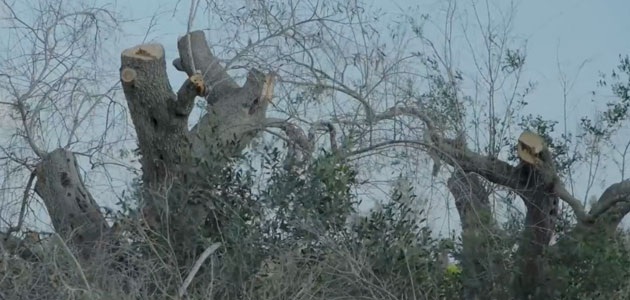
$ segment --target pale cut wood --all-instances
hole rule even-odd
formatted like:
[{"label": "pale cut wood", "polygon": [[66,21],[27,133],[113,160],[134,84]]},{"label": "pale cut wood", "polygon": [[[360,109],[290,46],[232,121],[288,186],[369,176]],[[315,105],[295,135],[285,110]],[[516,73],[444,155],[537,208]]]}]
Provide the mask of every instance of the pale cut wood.
[{"label": "pale cut wood", "polygon": [[517,151],[518,156],[524,161],[530,164],[535,165],[540,164],[539,157],[540,153],[545,149],[545,144],[543,138],[538,135],[534,133],[529,131],[524,131],[520,136],[518,140]]},{"label": "pale cut wood", "polygon": [[124,68],[121,72],[121,81],[127,83],[131,83],[136,80],[137,75],[136,71],[134,69],[128,68]]},{"label": "pale cut wood", "polygon": [[136,59],[147,60],[151,60],[162,59],[164,56],[164,50],[162,45],[158,44],[145,44],[141,45],[127,49],[122,52],[122,56],[131,57]]}]

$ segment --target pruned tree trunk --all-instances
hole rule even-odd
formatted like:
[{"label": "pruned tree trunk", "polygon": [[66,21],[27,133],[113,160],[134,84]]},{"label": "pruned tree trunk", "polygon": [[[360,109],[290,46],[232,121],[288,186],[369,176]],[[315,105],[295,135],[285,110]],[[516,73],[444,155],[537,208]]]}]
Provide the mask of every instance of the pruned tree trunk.
[{"label": "pruned tree trunk", "polygon": [[462,226],[462,255],[461,259],[463,272],[464,299],[501,299],[503,295],[495,295],[490,292],[505,279],[507,274],[505,268],[501,242],[505,236],[496,223],[489,202],[489,193],[483,183],[478,176],[472,173],[466,173],[456,169],[451,175],[447,184],[450,191],[454,198]]},{"label": "pruned tree trunk", "polygon": [[142,177],[145,187],[159,191],[164,182],[185,179],[182,171],[191,165],[190,154],[191,144],[188,137],[188,116],[192,110],[196,95],[196,85],[189,79],[181,87],[178,94],[174,94],[169,83],[166,70],[166,63],[162,46],[153,44],[140,46],[125,50],[122,54],[121,81],[135,128],[141,153]]},{"label": "pruned tree trunk", "polygon": [[557,197],[550,193],[542,191],[531,191],[524,194],[523,198],[527,210],[525,218],[525,223],[516,258],[518,269],[514,283],[514,287],[520,297],[524,299],[531,299],[528,297],[541,297],[541,293],[545,294],[545,282],[548,280],[546,271],[545,254],[551,240],[555,227],[558,201]]},{"label": "pruned tree trunk", "polygon": [[[523,163],[515,167],[494,158],[482,156],[467,149],[464,144],[451,140],[444,140],[436,139],[443,156],[443,160],[462,172],[476,173],[490,181],[510,188],[523,198],[527,212],[524,227],[516,256],[517,268],[513,285],[515,295],[526,299],[540,292],[546,279],[544,255],[552,236],[557,216],[558,196],[553,192],[559,180],[554,168],[550,152],[546,149],[539,154],[538,158],[540,163],[535,164]],[[456,197],[465,198],[467,193],[453,189],[452,182],[450,188]],[[482,194],[469,186],[468,195],[482,200],[477,194]],[[463,226],[470,221],[470,217],[464,213],[462,218]],[[482,201],[478,200],[477,209],[483,210]],[[466,228],[463,234],[467,235]]]},{"label": "pruned tree trunk", "polygon": [[37,180],[35,188],[36,193],[42,198],[52,221],[52,225],[60,236],[78,248],[83,257],[88,257],[98,250],[103,243],[107,243],[106,237],[111,231],[97,204],[83,183],[74,154],[68,150],[60,148],[47,154],[37,167]]},{"label": "pruned tree trunk", "polygon": [[[180,57],[173,62],[176,68],[187,73],[189,77],[176,94],[172,92],[166,73],[166,62],[162,46],[153,44],[137,46],[123,51],[121,61],[121,80],[138,138],[143,174],[143,196],[142,211],[147,223],[157,231],[172,238],[176,249],[187,251],[194,257],[202,239],[216,235],[221,227],[223,215],[216,200],[220,193],[211,181],[230,163],[230,158],[238,155],[265,125],[265,112],[272,95],[274,78],[257,70],[251,70],[244,85],[240,88],[212,54],[202,31],[196,31],[179,39],[178,46]],[[192,129],[188,130],[188,119],[196,96],[206,97],[208,111]]]},{"label": "pruned tree trunk", "polygon": [[[172,62],[178,70],[186,72],[189,77],[175,94],[167,78],[166,63],[163,47],[158,44],[141,45],[124,50],[121,55],[120,79],[137,135],[142,171],[142,197],[139,216],[157,232],[175,239],[193,239],[193,244],[218,231],[220,214],[214,201],[220,195],[210,178],[220,176],[220,172],[229,165],[232,157],[237,156],[264,127],[281,128],[287,135],[292,147],[297,144],[306,158],[311,154],[312,145],[300,128],[285,121],[266,118],[266,109],[272,97],[275,77],[255,69],[250,70],[244,85],[240,87],[211,52],[202,31],[194,31],[178,40],[179,57]],[[56,230],[88,256],[95,243],[104,240],[110,229],[98,206],[81,181],[77,164],[71,152],[59,148],[46,156],[38,167],[36,190],[45,202]],[[208,101],[207,112],[192,129],[188,130],[188,119],[198,95]],[[196,249],[196,244],[191,247],[180,245],[182,249]]]}]

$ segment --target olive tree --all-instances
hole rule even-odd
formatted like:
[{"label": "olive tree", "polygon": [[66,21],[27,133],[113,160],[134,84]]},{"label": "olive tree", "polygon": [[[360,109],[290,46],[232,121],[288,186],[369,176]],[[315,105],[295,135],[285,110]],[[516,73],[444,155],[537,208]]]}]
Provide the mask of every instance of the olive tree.
[{"label": "olive tree", "polygon": [[[461,223],[464,297],[474,299],[482,296],[527,298],[552,293],[550,281],[553,251],[602,236],[613,238],[622,219],[629,211],[630,185],[626,179],[610,186],[589,208],[565,187],[565,173],[575,161],[566,151],[568,140],[557,142],[550,134],[548,121],[525,117],[520,128],[513,126],[531,86],[521,83],[526,54],[510,40],[511,9],[500,25],[484,19],[474,1],[469,12],[480,30],[472,33],[468,26],[457,27],[462,13],[454,0],[446,5],[441,40],[425,33],[433,19],[423,15],[419,18],[407,16],[390,17],[357,1],[338,3],[327,1],[257,1],[240,4],[191,1],[188,30],[176,41],[178,54],[171,63],[187,76],[185,82],[174,90],[168,78],[166,53],[162,44],[148,43],[122,50],[117,78],[120,85],[103,89],[100,78],[111,74],[90,68],[90,54],[98,52],[93,33],[100,33],[102,20],[113,22],[113,17],[101,9],[61,11],[52,1],[41,4],[39,19],[24,20],[4,1],[17,34],[29,47],[4,67],[2,84],[10,99],[2,102],[18,120],[16,147],[3,147],[4,161],[30,175],[24,196],[27,200],[31,184],[45,205],[56,234],[76,251],[78,264],[88,264],[95,255],[112,252],[129,241],[106,218],[84,181],[76,158],[80,148],[89,155],[103,150],[104,142],[93,146],[80,144],[84,122],[98,118],[91,113],[113,97],[113,91],[121,86],[137,140],[140,169],[136,208],[123,218],[145,223],[146,235],[161,242],[151,252],[172,256],[178,273],[174,276],[180,298],[210,254],[223,246],[225,252],[240,250],[236,243],[227,240],[225,231],[238,209],[244,225],[251,221],[251,212],[258,204],[245,188],[225,187],[222,181],[259,138],[278,138],[287,145],[283,154],[286,169],[298,177],[315,165],[321,152],[334,154],[339,164],[353,164],[366,186],[379,180],[378,169],[393,170],[394,160],[433,178],[446,177],[445,189],[453,196]],[[613,88],[619,99],[604,114],[603,123],[583,121],[589,135],[612,135],[628,114],[628,62],[624,60]],[[513,246],[491,206],[491,197],[518,197],[526,210],[516,251],[497,251]],[[513,154],[521,129],[528,129],[545,139],[533,162],[517,161]],[[479,80],[471,79],[459,70],[453,52],[455,30],[463,31]],[[576,220],[563,241],[550,245],[562,203],[567,204]],[[205,31],[192,29],[198,8],[204,6],[221,29]],[[54,120],[64,122],[54,137],[48,130]],[[199,121],[191,117],[198,102],[203,107]],[[484,92],[468,96],[467,83]],[[7,238],[21,226],[23,209],[18,227],[8,229]],[[211,266],[206,278],[214,279]]]}]

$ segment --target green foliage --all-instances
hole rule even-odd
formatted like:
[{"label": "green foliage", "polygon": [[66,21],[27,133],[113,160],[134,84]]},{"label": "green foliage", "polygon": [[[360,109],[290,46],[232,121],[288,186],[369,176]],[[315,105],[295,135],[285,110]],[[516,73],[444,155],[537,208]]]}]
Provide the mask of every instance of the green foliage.
[{"label": "green foliage", "polygon": [[613,94],[617,97],[616,101],[606,103],[607,109],[600,114],[596,116],[596,120],[586,117],[581,118],[581,125],[587,134],[604,138],[607,138],[620,128],[623,123],[630,117],[630,59],[627,55],[624,57],[620,56],[620,62],[616,71],[612,71],[611,78],[612,83],[609,83],[604,74],[598,83],[602,88],[610,84]]},{"label": "green foliage", "polygon": [[507,49],[505,55],[502,67],[502,70],[508,73],[515,72],[519,70],[524,66],[526,58],[525,54],[519,49],[514,50],[510,49]]},{"label": "green foliage", "polygon": [[557,299],[618,299],[621,291],[626,290],[626,296],[630,277],[630,269],[626,266],[630,265],[630,253],[627,242],[627,234],[619,234],[613,238],[599,233],[592,228],[585,230],[579,228],[564,236],[552,249],[548,257],[550,264],[550,281],[549,288]]},{"label": "green foliage", "polygon": [[406,297],[410,297],[414,294],[434,290],[438,293],[435,297],[454,296],[459,294],[461,287],[461,276],[446,272],[447,259],[446,254],[453,251],[452,241],[434,239],[430,230],[426,224],[423,211],[415,212],[412,200],[416,197],[410,189],[405,191],[395,190],[391,199],[379,209],[373,210],[366,216],[359,219],[350,229],[355,238],[349,241],[354,244],[354,249],[360,249],[366,252],[367,258],[375,275],[382,280],[390,280],[395,283],[394,290]]},{"label": "green foliage", "polygon": [[334,156],[326,155],[315,160],[307,169],[291,170],[283,170],[278,164],[272,163],[270,170],[272,174],[266,189],[261,196],[261,201],[264,206],[265,214],[270,221],[264,225],[266,232],[272,240],[280,241],[285,240],[292,241],[304,239],[311,241],[317,240],[318,236],[331,236],[342,230],[349,215],[354,212],[356,201],[351,189],[356,182],[354,170]]}]

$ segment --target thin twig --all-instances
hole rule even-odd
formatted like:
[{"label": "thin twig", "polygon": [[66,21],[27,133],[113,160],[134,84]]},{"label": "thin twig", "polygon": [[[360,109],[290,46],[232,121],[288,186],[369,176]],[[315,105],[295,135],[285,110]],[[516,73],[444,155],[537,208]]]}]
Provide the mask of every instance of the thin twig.
[{"label": "thin twig", "polygon": [[7,234],[8,237],[12,232],[16,232],[20,230],[23,224],[26,208],[30,193],[31,187],[35,177],[36,177],[36,172],[35,170],[31,173],[24,192],[20,210],[20,212],[17,225],[9,228],[6,234]]},{"label": "thin twig", "polygon": [[90,295],[92,294],[92,290],[80,264],[65,242],[58,233],[54,233],[54,235],[58,240],[62,246],[74,263],[86,287]]},{"label": "thin twig", "polygon": [[191,35],[191,31],[194,20],[194,19],[199,2],[194,0],[191,0],[191,4],[189,14],[189,18],[187,26],[187,37],[188,49],[192,71],[194,74],[198,74],[199,72],[200,71],[196,68],[192,51],[192,46],[190,37]]},{"label": "thin twig", "polygon": [[196,274],[199,270],[201,266],[209,256],[215,252],[221,245],[221,243],[217,242],[208,247],[201,255],[197,260],[193,266],[193,267],[184,281],[183,285],[179,288],[178,295],[180,299],[185,295],[188,287],[194,278]]}]

